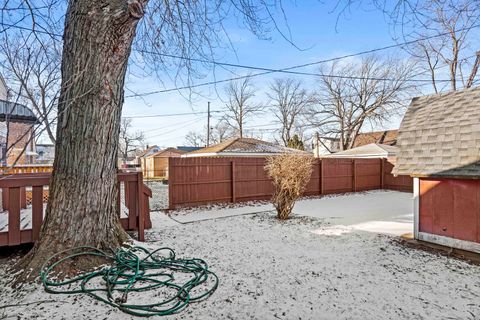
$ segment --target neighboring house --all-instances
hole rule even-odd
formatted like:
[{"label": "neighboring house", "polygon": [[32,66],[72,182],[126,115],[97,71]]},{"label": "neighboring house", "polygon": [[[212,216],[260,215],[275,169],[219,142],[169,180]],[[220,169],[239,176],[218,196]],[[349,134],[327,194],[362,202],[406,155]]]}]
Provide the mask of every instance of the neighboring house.
[{"label": "neighboring house", "polygon": [[[161,149],[160,147],[156,145],[150,146],[147,145],[147,149],[136,152],[134,159],[127,159],[127,163],[129,163],[125,166],[132,167],[133,166],[143,168],[145,165],[145,157],[160,151]],[[126,167],[122,164],[124,162],[119,160],[120,162],[120,167]]]},{"label": "neighboring house", "polygon": [[319,157],[337,152],[340,150],[340,140],[337,138],[325,137],[315,136],[312,147],[314,154],[314,156],[318,158]]},{"label": "neighboring house", "polygon": [[[353,149],[354,148],[371,144],[387,145],[392,146],[396,146],[397,140],[398,130],[383,130],[385,131],[380,131],[361,133],[358,134],[353,145]],[[340,143],[340,139],[335,137],[322,137],[316,136],[313,140],[313,149],[315,157],[320,157],[341,151]]]},{"label": "neighboring house", "polygon": [[382,144],[372,143],[366,145],[335,153],[323,156],[330,158],[385,158],[394,161],[398,151],[398,147]]},{"label": "neighboring house", "polygon": [[2,75],[0,73],[0,100],[7,101],[9,97],[8,96],[8,88],[4,79]]},{"label": "neighboring house", "polygon": [[142,170],[144,178],[153,178],[168,179],[168,159],[171,157],[179,157],[187,152],[174,148],[168,148],[149,155],[142,158]]},{"label": "neighboring house", "polygon": [[354,143],[354,147],[362,146],[373,143],[386,145],[395,146],[397,142],[398,130],[385,130],[383,131],[377,131],[373,132],[359,133],[356,138]]},{"label": "neighboring house", "polygon": [[35,162],[37,164],[41,164],[52,165],[54,160],[55,154],[55,145],[51,144],[41,144],[37,143],[35,147],[36,147],[36,151],[37,155]]},{"label": "neighboring house", "polygon": [[137,157],[142,158],[151,155],[151,154],[159,152],[161,149],[160,147],[156,145],[152,146],[148,146],[147,144],[147,148],[141,152],[138,153]]},{"label": "neighboring house", "polygon": [[282,146],[268,142],[252,138],[233,138],[223,142],[207,147],[182,155],[182,157],[262,157],[281,154],[309,154],[308,152]]},{"label": "neighboring house", "polygon": [[177,146],[176,149],[187,152],[192,152],[203,148],[203,147],[187,146]]},{"label": "neighboring house", "polygon": [[413,99],[400,126],[397,146],[399,147],[396,166],[392,172],[397,175],[410,175],[414,177],[414,204],[415,238],[421,240],[457,248],[480,252],[480,87],[459,91],[422,97]]},{"label": "neighboring house", "polygon": [[0,100],[0,157],[2,165],[22,165],[34,163],[37,155],[35,151],[34,134],[34,125],[38,121],[31,109],[23,105],[3,100]]}]

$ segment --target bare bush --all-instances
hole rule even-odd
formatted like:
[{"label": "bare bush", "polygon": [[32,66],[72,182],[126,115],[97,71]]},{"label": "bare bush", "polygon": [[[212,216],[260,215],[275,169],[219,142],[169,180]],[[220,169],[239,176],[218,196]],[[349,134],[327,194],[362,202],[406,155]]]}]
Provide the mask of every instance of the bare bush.
[{"label": "bare bush", "polygon": [[291,154],[285,154],[287,155],[274,156],[268,157],[265,168],[268,174],[273,180],[275,188],[274,194],[272,198],[272,202],[277,212],[277,217],[282,220],[288,219],[296,201],[303,193],[311,177],[313,161],[314,161],[313,157],[305,155]]}]

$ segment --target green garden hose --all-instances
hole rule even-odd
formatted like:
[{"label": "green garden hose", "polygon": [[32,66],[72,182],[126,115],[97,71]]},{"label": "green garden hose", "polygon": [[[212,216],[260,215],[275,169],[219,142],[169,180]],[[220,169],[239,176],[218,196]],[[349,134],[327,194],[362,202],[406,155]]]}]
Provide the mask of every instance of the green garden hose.
[{"label": "green garden hose", "polygon": [[[130,248],[120,248],[115,253],[110,255],[93,247],[79,247],[57,253],[46,261],[40,273],[41,280],[47,292],[57,294],[70,294],[85,293],[98,300],[132,315],[139,316],[157,316],[170,315],[183,309],[191,302],[199,301],[208,297],[217,289],[219,280],[215,273],[209,270],[206,262],[200,259],[177,259],[173,250],[165,247],[150,251],[142,247],[135,246]],[[49,278],[49,274],[62,263],[80,256],[89,256],[105,258],[111,264],[91,272],[87,272],[70,279],[61,281]],[[137,300],[140,293],[155,290],[148,298],[142,298],[142,304],[131,304],[127,303],[129,293],[135,295],[134,300]],[[176,275],[185,281],[178,281]],[[149,299],[155,299],[155,301],[144,301]]]}]

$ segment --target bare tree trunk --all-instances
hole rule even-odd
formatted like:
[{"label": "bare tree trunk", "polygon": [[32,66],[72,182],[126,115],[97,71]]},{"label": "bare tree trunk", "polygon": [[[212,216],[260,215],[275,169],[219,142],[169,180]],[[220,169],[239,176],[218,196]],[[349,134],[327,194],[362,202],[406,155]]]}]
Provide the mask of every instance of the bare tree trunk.
[{"label": "bare tree trunk", "polygon": [[[45,259],[58,251],[77,246],[92,246],[103,249],[117,249],[128,237],[119,222],[119,214],[116,208],[117,157],[119,131],[124,92],[124,82],[128,59],[137,24],[142,17],[146,0],[82,0],[71,1],[66,16],[62,65],[62,87],[59,103],[59,118],[57,133],[54,170],[50,184],[50,197],[40,239],[29,254],[19,264],[24,269],[33,271],[25,277],[32,278],[38,276],[38,271]],[[76,268],[85,269],[92,267],[97,261],[85,260],[76,262]]]},{"label": "bare tree trunk", "polygon": [[476,54],[476,59],[473,66],[467,83],[466,88],[469,88],[473,86],[475,80],[476,74],[477,76],[478,69],[480,65],[480,51],[477,51]]}]

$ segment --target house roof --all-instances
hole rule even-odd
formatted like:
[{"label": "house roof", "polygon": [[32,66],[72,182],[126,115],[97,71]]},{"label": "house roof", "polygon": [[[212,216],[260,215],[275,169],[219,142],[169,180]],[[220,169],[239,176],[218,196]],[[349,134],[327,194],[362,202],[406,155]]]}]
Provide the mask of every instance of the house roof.
[{"label": "house roof", "polygon": [[398,140],[399,153],[397,155],[397,161],[393,174],[420,176],[460,177],[480,177],[480,87],[459,91],[414,98],[409,107],[401,124]]},{"label": "house roof", "polygon": [[186,154],[187,157],[204,155],[207,156],[224,155],[228,156],[243,155],[266,155],[273,154],[296,153],[307,154],[307,152],[274,144],[272,143],[252,138],[233,138],[223,142],[207,147]]},{"label": "house roof", "polygon": [[35,123],[39,120],[37,118],[31,109],[21,104],[16,103],[3,100],[0,100],[0,121],[6,121],[7,117],[11,121],[20,122],[31,123]]},{"label": "house roof", "polygon": [[203,147],[187,146],[177,146],[176,149],[187,152],[190,152],[198,150],[203,148]]},{"label": "house roof", "polygon": [[397,143],[398,130],[386,130],[382,131],[379,131],[362,133],[358,134],[356,138],[354,143],[354,147],[357,147],[373,143],[393,146]]},{"label": "house roof", "polygon": [[367,145],[366,145],[335,153],[323,156],[326,157],[338,158],[342,157],[349,158],[347,157],[356,158],[385,158],[395,156],[398,151],[398,147],[388,145],[372,143]]},{"label": "house roof", "polygon": [[[151,146],[146,149],[138,154],[138,157],[144,157],[156,152],[157,152],[161,149],[156,145],[152,145],[154,146]],[[157,149],[157,151],[154,150]]]},{"label": "house roof", "polygon": [[179,155],[184,154],[187,152],[185,151],[179,150],[175,148],[171,147],[170,147],[148,155],[145,157],[160,157],[165,156],[163,157],[168,157],[172,154],[177,154]]}]

